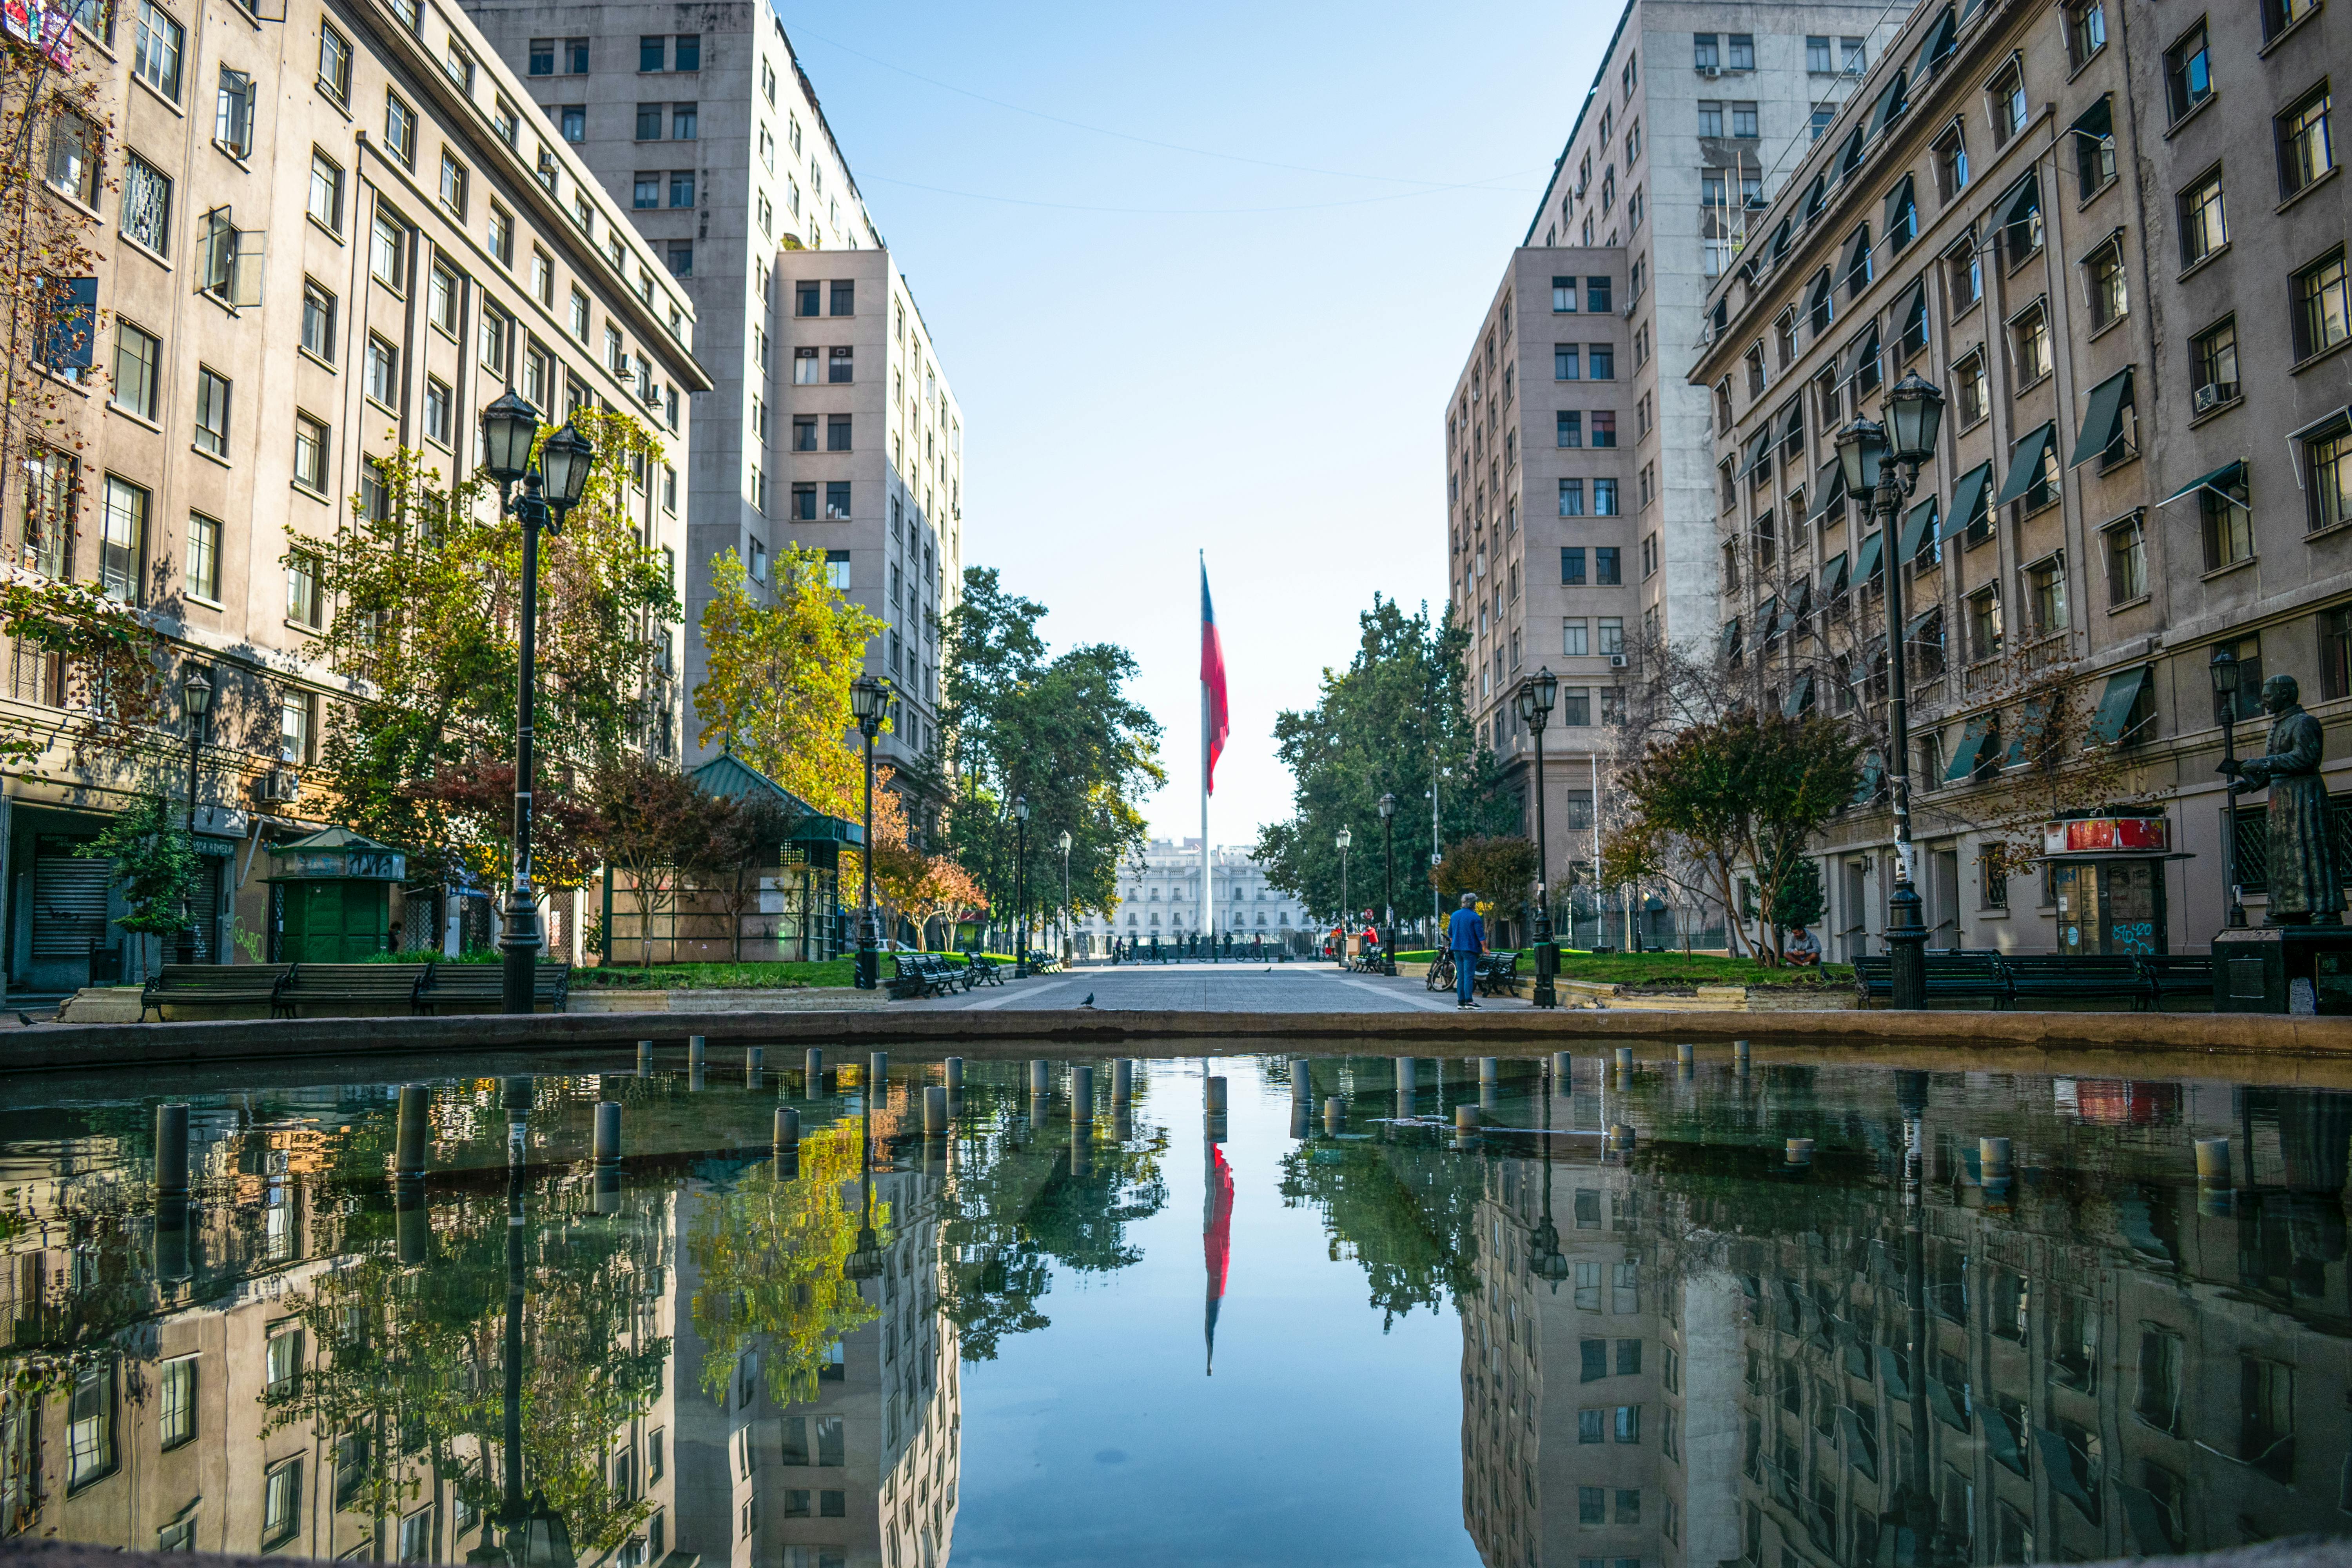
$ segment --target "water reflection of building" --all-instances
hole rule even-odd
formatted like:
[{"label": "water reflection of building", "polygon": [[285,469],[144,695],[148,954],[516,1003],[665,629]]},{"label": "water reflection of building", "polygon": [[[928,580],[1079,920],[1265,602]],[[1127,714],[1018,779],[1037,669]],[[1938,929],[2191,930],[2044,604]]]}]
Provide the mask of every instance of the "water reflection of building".
[{"label": "water reflection of building", "polygon": [[[1459,1300],[1463,1334],[1463,1500],[1465,1524],[1489,1568],[1708,1568],[1736,1553],[1729,1432],[1721,1404],[1735,1352],[1730,1281],[1717,1269],[1685,1279],[1666,1269],[1654,1215],[1644,1215],[1644,1184],[1594,1137],[1555,1138],[1552,1160],[1499,1155],[1486,1159],[1475,1224],[1477,1289]],[[1553,1099],[1551,1125],[1569,1128],[1580,1106],[1565,1094]],[[1545,1268],[1546,1219],[1557,1236],[1558,1259]]]},{"label": "water reflection of building", "polygon": [[[842,1281],[875,1316],[823,1350],[814,1398],[779,1400],[763,1363],[773,1345],[751,1349],[732,1360],[722,1401],[688,1388],[679,1414],[680,1526],[676,1548],[710,1564],[818,1568],[940,1568],[949,1558],[955,1521],[961,1452],[960,1359],[953,1327],[939,1310],[939,1237],[944,1154],[922,1155],[919,1141],[872,1182],[874,1210],[887,1214],[873,1278]],[[697,1330],[694,1312],[681,1310],[678,1368],[689,1384],[712,1347]],[[676,1300],[692,1301],[704,1284],[683,1250]],[[855,1221],[863,1201],[854,1179],[844,1190],[844,1205]]]},{"label": "water reflection of building", "polygon": [[[497,1504],[499,1401],[507,1206],[501,1173],[435,1194],[413,1258],[400,1255],[379,1176],[386,1100],[371,1088],[316,1100],[281,1094],[262,1118],[215,1106],[192,1116],[192,1201],[179,1230],[155,1203],[142,1140],[88,1131],[14,1145],[0,1167],[15,1222],[0,1234],[0,1308],[12,1331],[0,1357],[0,1533],[164,1550],[456,1563],[481,1543]],[[526,1446],[584,1436],[600,1451],[562,1484],[581,1563],[658,1560],[672,1509],[667,1455],[673,1386],[656,1359],[670,1331],[666,1293],[668,1190],[637,1191],[596,1218],[587,1177],[566,1171],[528,1184],[527,1213],[562,1245],[530,1255],[529,1331],[600,1359],[592,1370],[534,1349],[526,1396],[562,1438],[534,1431]],[[477,1132],[504,1131],[496,1085],[462,1084],[436,1100],[436,1160]],[[542,1079],[538,1116],[543,1128],[591,1086]],[[570,1334],[572,1310],[594,1322],[594,1335]],[[608,1386],[583,1392],[573,1374],[585,1369]],[[595,1303],[562,1302],[568,1284]]]},{"label": "water reflection of building", "polygon": [[[2208,1551],[2302,1531],[2339,1531],[2352,1431],[2344,1209],[2352,1096],[2290,1089],[1970,1079],[1964,1107],[1928,1091],[1925,1075],[1856,1075],[1841,1085],[1837,1116],[1815,1119],[1812,1074],[1783,1070],[1747,1090],[1760,1143],[1729,1163],[1690,1146],[1663,1149],[1641,1176],[1664,1225],[1664,1267],[1686,1281],[1729,1270],[1738,1360],[1723,1405],[1736,1413],[1738,1529],[1723,1556],[1759,1568],[1838,1564],[2018,1563]],[[2191,1137],[2233,1135],[2241,1190],[2201,1197],[2188,1177]],[[1782,1134],[1819,1135],[1822,1167],[1801,1180],[1767,1178]],[[1976,1138],[2011,1137],[2017,1173],[2009,1190],[1983,1182]],[[1884,1093],[1883,1115],[1855,1114],[1854,1094]],[[1906,1163],[1915,1155],[1917,1182],[1906,1200]]]}]

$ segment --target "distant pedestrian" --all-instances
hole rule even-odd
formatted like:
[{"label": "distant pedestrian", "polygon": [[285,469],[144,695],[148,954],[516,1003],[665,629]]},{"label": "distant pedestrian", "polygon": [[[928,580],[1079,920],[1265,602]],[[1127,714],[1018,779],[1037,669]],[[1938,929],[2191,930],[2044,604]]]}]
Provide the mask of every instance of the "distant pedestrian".
[{"label": "distant pedestrian", "polygon": [[1465,892],[1461,896],[1460,905],[1448,921],[1448,940],[1454,966],[1458,1009],[1477,1009],[1473,994],[1479,955],[1486,951],[1486,934],[1483,920],[1476,910],[1475,894]]}]

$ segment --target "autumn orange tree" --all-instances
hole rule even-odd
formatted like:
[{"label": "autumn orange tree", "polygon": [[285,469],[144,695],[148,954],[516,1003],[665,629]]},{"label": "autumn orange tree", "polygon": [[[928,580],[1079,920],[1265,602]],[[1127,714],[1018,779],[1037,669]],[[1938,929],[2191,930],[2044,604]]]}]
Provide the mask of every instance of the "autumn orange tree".
[{"label": "autumn orange tree", "polygon": [[897,919],[904,919],[913,927],[919,950],[927,947],[929,921],[942,918],[949,926],[950,944],[955,924],[987,909],[987,900],[976,879],[957,862],[945,855],[926,855],[902,842],[877,844],[875,850],[875,883],[877,900]]}]

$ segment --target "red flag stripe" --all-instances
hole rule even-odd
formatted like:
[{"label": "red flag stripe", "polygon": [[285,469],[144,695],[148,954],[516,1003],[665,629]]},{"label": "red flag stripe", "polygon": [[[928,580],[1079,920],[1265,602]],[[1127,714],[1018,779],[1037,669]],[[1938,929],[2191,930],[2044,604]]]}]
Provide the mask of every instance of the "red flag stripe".
[{"label": "red flag stripe", "polygon": [[1206,757],[1203,782],[1208,792],[1213,794],[1213,772],[1229,733],[1226,679],[1224,658],[1203,563],[1202,570],[1202,635],[1201,676],[1207,696]]}]

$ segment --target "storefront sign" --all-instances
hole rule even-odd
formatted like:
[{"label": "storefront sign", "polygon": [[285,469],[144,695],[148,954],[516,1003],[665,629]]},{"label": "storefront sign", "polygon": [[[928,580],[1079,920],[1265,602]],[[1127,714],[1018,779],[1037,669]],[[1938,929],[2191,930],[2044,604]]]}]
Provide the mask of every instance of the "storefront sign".
[{"label": "storefront sign", "polygon": [[2164,854],[2169,851],[2168,819],[2162,816],[2079,819],[2044,824],[2043,847],[2044,855],[2098,853],[2121,854]]}]

